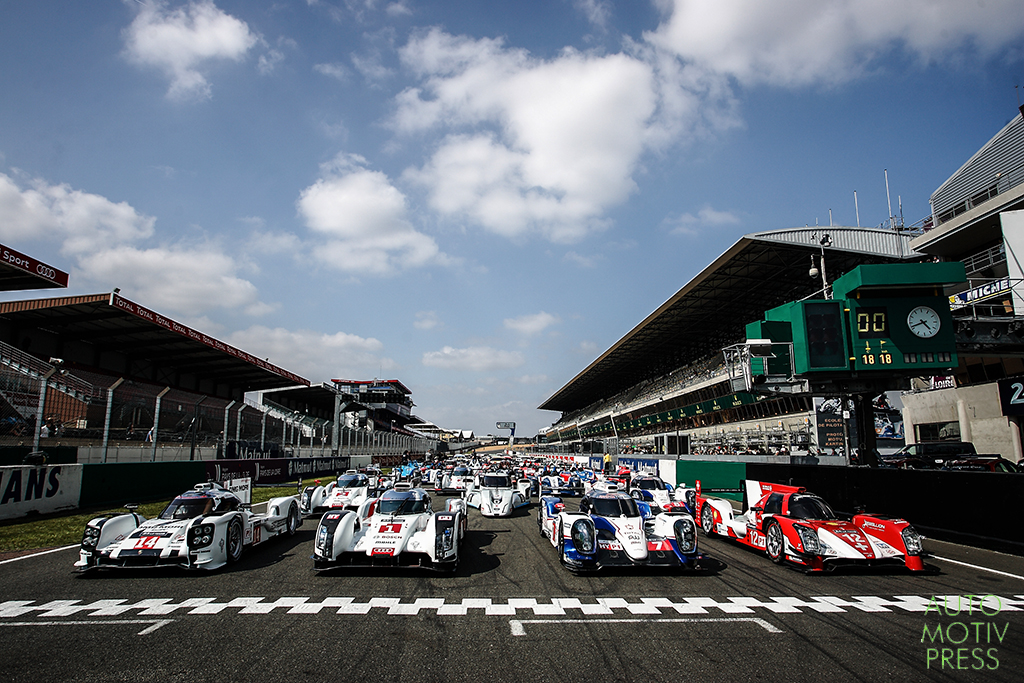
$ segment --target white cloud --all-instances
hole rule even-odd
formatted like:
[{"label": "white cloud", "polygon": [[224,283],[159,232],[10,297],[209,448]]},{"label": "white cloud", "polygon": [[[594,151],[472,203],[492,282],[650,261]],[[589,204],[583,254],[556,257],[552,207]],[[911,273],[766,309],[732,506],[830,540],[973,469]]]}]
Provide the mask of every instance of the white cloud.
[{"label": "white cloud", "polygon": [[150,239],[154,234],[155,219],[141,214],[125,202],[115,203],[101,196],[73,189],[65,184],[51,185],[39,179],[31,180],[24,189],[8,175],[0,173],[0,237],[4,242],[22,244],[32,242],[59,243],[61,252],[76,262],[72,275],[77,286],[97,286],[104,289],[121,288],[125,296],[162,311],[182,313],[192,317],[213,309],[239,309],[250,315],[260,315],[273,308],[259,300],[255,285],[238,275],[239,263],[214,243],[141,248],[132,244]]},{"label": "white cloud", "polygon": [[431,263],[445,263],[449,260],[439,249],[432,238],[415,230],[409,220],[405,196],[392,185],[384,173],[365,169],[365,159],[354,155],[341,155],[322,168],[325,177],[303,190],[298,200],[298,209],[308,228],[326,238],[313,255],[330,267],[349,272],[382,275]]},{"label": "white cloud", "polygon": [[8,175],[0,173],[0,234],[5,241],[56,240],[62,243],[61,252],[70,255],[78,255],[149,237],[153,234],[154,218],[142,215],[125,202],[115,203],[101,196],[72,189],[67,184],[50,185],[39,179],[29,181],[24,189]]},{"label": "white cloud", "polygon": [[284,55],[280,50],[274,49],[270,49],[266,54],[260,55],[258,60],[257,69],[260,74],[265,76],[272,74],[278,64],[284,60]]},{"label": "white cloud", "polygon": [[684,213],[674,217],[667,218],[664,223],[669,229],[671,234],[699,234],[701,228],[713,228],[728,225],[736,225],[741,222],[738,216],[730,212],[716,210],[708,206],[703,206],[696,215],[689,213]]},{"label": "white cloud", "polygon": [[624,201],[636,188],[631,176],[647,143],[648,127],[658,105],[654,70],[645,61],[623,54],[600,56],[583,54],[568,48],[552,61],[536,60],[522,50],[504,48],[502,41],[451,36],[436,29],[412,39],[400,52],[404,64],[419,77],[422,85],[399,94],[393,125],[401,132],[410,134],[440,125],[451,129],[430,160],[419,169],[409,169],[407,177],[427,188],[434,209],[453,218],[465,218],[497,234],[513,237],[534,233],[556,242],[572,242],[606,226],[603,211]]},{"label": "white cloud", "polygon": [[787,86],[839,83],[860,75],[875,59],[894,49],[903,49],[922,61],[955,59],[964,49],[991,55],[1018,40],[1024,27],[1024,17],[1019,0],[987,0],[983,3],[958,0],[843,0],[831,2],[804,0],[753,3],[742,0],[667,0],[671,15],[657,30],[643,35],[652,44],[720,74],[726,74],[745,84],[765,83]]},{"label": "white cloud", "polygon": [[531,335],[538,334],[548,327],[561,321],[557,317],[542,311],[537,313],[504,320],[504,327],[522,334]]},{"label": "white cloud", "polygon": [[112,287],[120,287],[124,296],[161,311],[173,311],[193,315],[213,309],[240,309],[250,315],[261,315],[274,308],[259,301],[256,287],[250,282],[236,275],[238,267],[232,257],[220,251],[213,244],[192,248],[165,247],[145,249],[123,246],[94,252],[80,257],[76,274],[91,282],[106,283]]},{"label": "white cloud", "polygon": [[574,251],[569,251],[563,256],[563,260],[574,263],[581,267],[588,268],[595,268],[598,264],[598,257],[582,255]]},{"label": "white cloud", "polygon": [[353,53],[351,59],[354,67],[370,83],[375,84],[388,78],[394,75],[394,71],[383,65],[379,54],[375,54],[363,56]]},{"label": "white cloud", "polygon": [[350,75],[350,71],[345,65],[338,63],[322,63],[314,65],[313,69],[317,72],[343,82],[347,81]]},{"label": "white cloud", "polygon": [[486,371],[515,368],[525,364],[525,359],[521,353],[505,351],[486,347],[470,347],[461,349],[445,346],[442,350],[424,353],[422,361],[425,366],[451,370]]},{"label": "white cloud", "polygon": [[225,340],[261,358],[269,358],[272,363],[290,370],[314,382],[328,381],[335,378],[375,376],[383,369],[394,369],[395,361],[382,356],[383,344],[375,338],[365,338],[342,332],[330,334],[307,330],[292,330],[254,326],[246,330],[235,332]]},{"label": "white cloud", "polygon": [[611,3],[607,0],[574,0],[573,4],[576,9],[584,15],[591,24],[603,30],[606,29],[611,17],[612,11]]},{"label": "white cloud", "polygon": [[415,314],[416,319],[413,324],[416,329],[425,330],[435,329],[441,326],[442,324],[436,311],[420,311]]},{"label": "white cloud", "polygon": [[534,385],[543,384],[549,381],[548,375],[541,374],[539,375],[524,375],[514,379],[517,383],[525,385]]},{"label": "white cloud", "polygon": [[258,40],[258,36],[251,31],[246,23],[221,11],[209,0],[200,0],[172,10],[158,0],[141,4],[139,13],[125,32],[125,53],[129,59],[141,65],[155,67],[163,71],[170,80],[168,98],[180,100],[202,100],[211,97],[211,86],[199,69],[213,60],[242,60]]}]

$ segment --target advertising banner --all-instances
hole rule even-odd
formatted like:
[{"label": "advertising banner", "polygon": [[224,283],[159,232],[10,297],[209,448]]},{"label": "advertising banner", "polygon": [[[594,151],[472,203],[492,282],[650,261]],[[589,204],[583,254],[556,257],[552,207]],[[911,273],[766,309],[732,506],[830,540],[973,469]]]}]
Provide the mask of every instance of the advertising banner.
[{"label": "advertising banner", "polygon": [[82,465],[61,464],[35,467],[26,466],[0,467],[0,519],[8,519],[23,516],[30,513],[47,513],[78,508],[82,481]]},{"label": "advertising banner", "polygon": [[348,456],[317,458],[271,458],[252,460],[225,460],[205,462],[208,479],[220,482],[231,479],[250,478],[255,485],[277,484],[295,482],[300,477],[339,474],[350,468],[352,459]]}]

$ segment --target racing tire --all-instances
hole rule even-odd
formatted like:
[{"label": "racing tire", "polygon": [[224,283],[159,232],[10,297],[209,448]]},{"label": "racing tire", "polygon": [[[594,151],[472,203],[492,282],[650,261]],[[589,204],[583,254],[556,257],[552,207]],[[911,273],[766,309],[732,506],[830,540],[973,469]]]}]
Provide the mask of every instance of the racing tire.
[{"label": "racing tire", "polygon": [[244,544],[243,533],[243,528],[240,519],[236,517],[229,523],[227,531],[226,554],[226,562],[233,563],[238,561],[242,554]]},{"label": "racing tire", "polygon": [[546,538],[546,534],[543,527],[543,513],[542,509],[538,509],[537,516],[537,522],[539,533],[541,538]]},{"label": "racing tire", "polygon": [[710,537],[715,535],[714,524],[714,512],[711,505],[706,502],[702,507],[700,517],[701,527],[705,536]]},{"label": "racing tire", "polygon": [[777,564],[781,564],[784,559],[784,545],[785,541],[783,533],[778,523],[771,521],[765,531],[766,542],[765,547],[766,552],[771,561]]},{"label": "racing tire", "polygon": [[300,517],[297,508],[293,503],[290,508],[286,524],[286,532],[288,536],[294,536],[300,524]]},{"label": "racing tire", "polygon": [[560,521],[557,530],[558,537],[557,544],[557,548],[559,560],[564,566],[566,564],[565,560],[564,537],[563,525]]}]

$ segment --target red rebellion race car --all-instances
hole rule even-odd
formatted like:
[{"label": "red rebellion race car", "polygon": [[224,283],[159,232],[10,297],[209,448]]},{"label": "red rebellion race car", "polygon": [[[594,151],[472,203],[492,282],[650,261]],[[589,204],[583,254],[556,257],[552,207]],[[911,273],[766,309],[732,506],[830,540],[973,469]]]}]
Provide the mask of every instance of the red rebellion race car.
[{"label": "red rebellion race car", "polygon": [[923,571],[922,538],[907,521],[873,514],[856,514],[849,520],[839,518],[824,500],[800,487],[746,480],[746,501],[754,501],[742,514],[735,515],[730,501],[703,496],[698,481],[696,503],[701,527],[707,536],[721,535],[765,552],[773,562],[780,564],[787,560],[811,572],[830,570],[838,566],[865,566],[902,565],[913,571]]}]

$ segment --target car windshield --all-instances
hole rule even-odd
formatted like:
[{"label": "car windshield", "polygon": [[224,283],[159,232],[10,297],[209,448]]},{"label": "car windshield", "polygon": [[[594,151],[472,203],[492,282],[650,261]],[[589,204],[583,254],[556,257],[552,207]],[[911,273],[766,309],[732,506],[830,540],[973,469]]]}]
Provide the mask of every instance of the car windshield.
[{"label": "car windshield", "polygon": [[365,476],[359,475],[343,475],[337,479],[337,486],[340,488],[356,488],[368,485],[367,484],[367,480]]},{"label": "car windshield", "polygon": [[640,513],[635,501],[631,498],[623,496],[617,496],[613,498],[596,498],[592,499],[592,513],[599,516],[608,517],[639,517]]},{"label": "car windshield", "polygon": [[404,514],[415,514],[425,512],[428,504],[426,498],[417,498],[407,494],[403,496],[386,497],[381,500],[378,509],[381,514],[393,515]]},{"label": "car windshield", "polygon": [[453,474],[456,476],[465,476],[469,474],[468,468],[464,467],[455,467]]},{"label": "car windshield", "polygon": [[797,519],[814,520],[833,520],[838,518],[825,501],[815,496],[800,495],[791,497],[789,503],[789,516]]},{"label": "car windshield", "polygon": [[486,475],[482,477],[481,486],[484,487],[505,488],[511,486],[510,478],[505,475]]},{"label": "car windshield", "polygon": [[210,513],[213,509],[214,499],[209,497],[177,497],[160,513],[159,518],[167,520],[176,519],[189,519]]},{"label": "car windshield", "polygon": [[641,479],[636,482],[636,487],[641,489],[650,490],[659,490],[664,489],[664,485],[660,479],[652,478],[648,479]]}]

